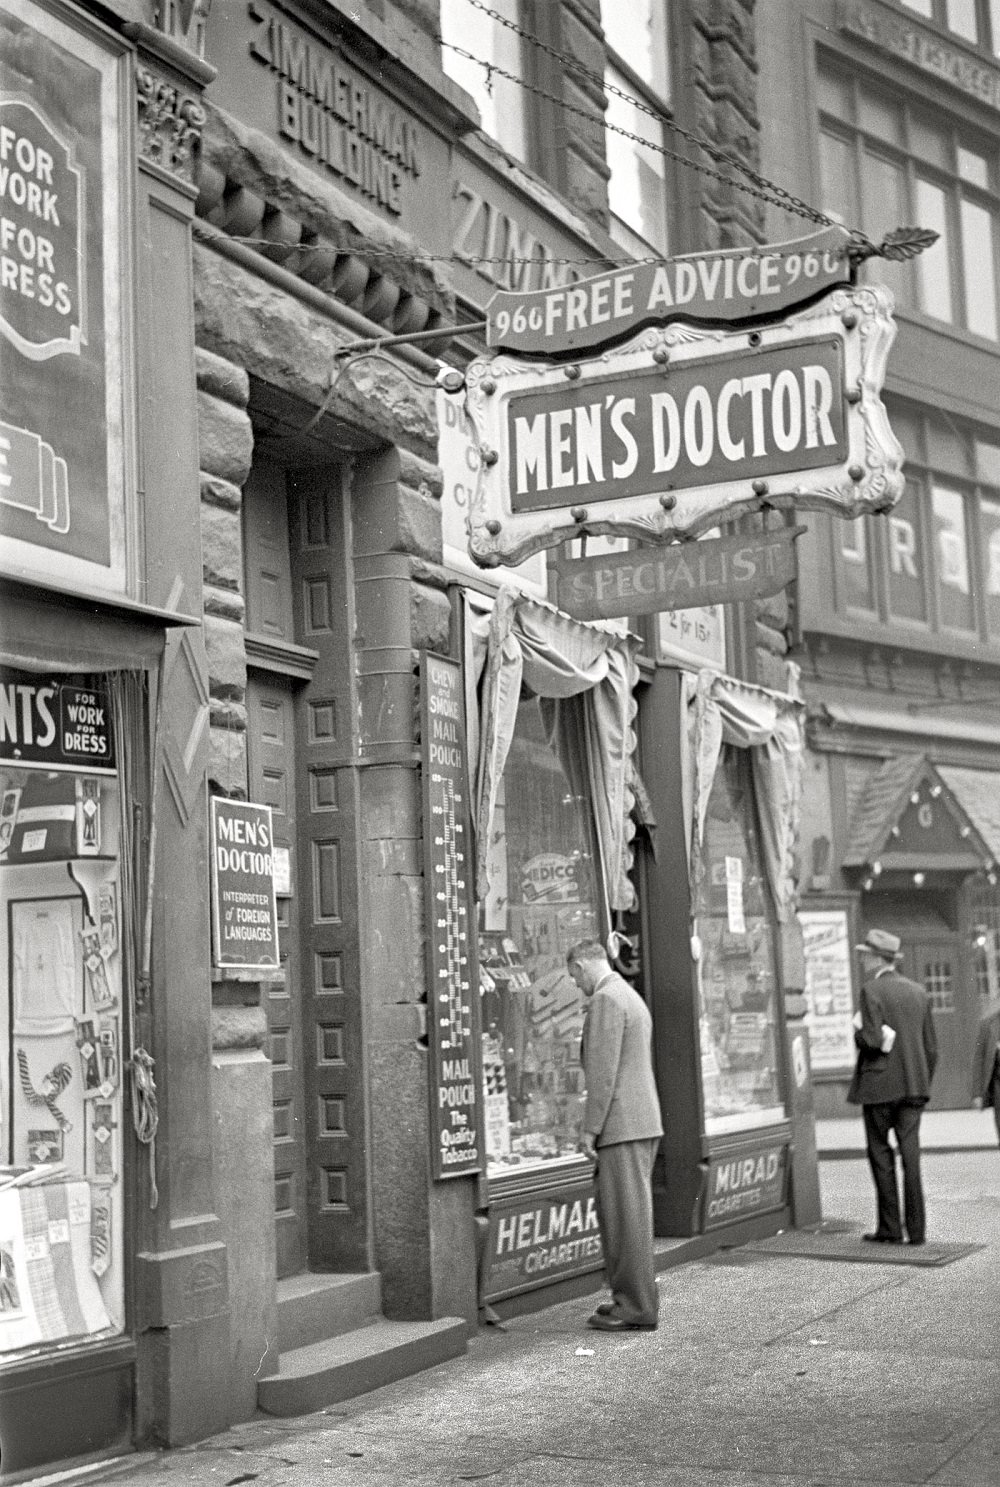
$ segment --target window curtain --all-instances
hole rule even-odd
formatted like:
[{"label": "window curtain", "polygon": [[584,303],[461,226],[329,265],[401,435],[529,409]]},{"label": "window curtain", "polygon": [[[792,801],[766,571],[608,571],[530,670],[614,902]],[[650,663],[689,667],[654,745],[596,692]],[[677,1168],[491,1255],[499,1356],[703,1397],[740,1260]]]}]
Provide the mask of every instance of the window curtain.
[{"label": "window curtain", "polygon": [[635,705],[632,694],[637,677],[635,638],[579,623],[544,604],[502,586],[490,614],[479,613],[467,602],[466,649],[467,711],[471,760],[475,769],[472,790],[476,846],[477,892],[482,899],[488,891],[487,854],[498,789],[511,743],[522,687],[541,699],[546,730],[572,781],[583,781],[592,809],[604,889],[610,911],[632,908],[635,895],[630,881],[633,793],[631,787]]},{"label": "window curtain", "polygon": [[746,684],[707,669],[685,676],[687,731],[685,806],[689,813],[690,878],[693,886],[700,877],[706,810],[722,747],[726,743],[749,749],[765,868],[780,923],[787,922],[795,902],[794,845],[799,823],[804,756],[803,703],[797,692],[798,668],[790,663],[794,692],[786,695]]}]

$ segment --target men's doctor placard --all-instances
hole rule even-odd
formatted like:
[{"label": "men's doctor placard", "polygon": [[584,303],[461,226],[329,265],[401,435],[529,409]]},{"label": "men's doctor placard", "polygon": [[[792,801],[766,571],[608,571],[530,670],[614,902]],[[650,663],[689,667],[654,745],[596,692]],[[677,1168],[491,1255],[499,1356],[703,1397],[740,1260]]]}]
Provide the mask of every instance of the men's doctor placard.
[{"label": "men's doctor placard", "polygon": [[269,806],[212,796],[210,803],[212,886],[213,957],[216,968],[253,970],[277,968],[280,964],[274,870],[272,814]]}]

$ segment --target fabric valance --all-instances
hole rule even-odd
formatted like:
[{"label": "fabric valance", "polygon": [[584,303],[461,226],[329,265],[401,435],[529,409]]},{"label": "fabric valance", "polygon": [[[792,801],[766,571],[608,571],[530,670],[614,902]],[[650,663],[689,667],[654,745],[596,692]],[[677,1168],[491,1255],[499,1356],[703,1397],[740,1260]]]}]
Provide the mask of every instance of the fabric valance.
[{"label": "fabric valance", "polygon": [[467,606],[467,666],[470,757],[474,761],[473,813],[476,835],[477,892],[484,898],[488,890],[487,853],[498,790],[512,740],[522,688],[540,698],[547,731],[557,752],[565,753],[561,705],[571,698],[582,699],[585,760],[581,764],[589,795],[609,910],[630,909],[635,899],[630,879],[632,822],[631,757],[635,747],[633,689],[637,678],[636,639],[606,629],[582,624],[541,602],[502,586],[488,615]]}]

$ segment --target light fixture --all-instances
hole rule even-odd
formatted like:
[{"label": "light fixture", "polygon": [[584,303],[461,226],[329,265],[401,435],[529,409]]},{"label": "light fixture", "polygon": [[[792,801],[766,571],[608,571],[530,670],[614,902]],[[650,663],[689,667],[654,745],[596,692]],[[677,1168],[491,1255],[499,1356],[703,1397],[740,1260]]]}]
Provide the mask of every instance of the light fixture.
[{"label": "light fixture", "polygon": [[920,796],[918,791],[914,791],[910,797],[910,803],[914,805],[919,803]]},{"label": "light fixture", "polygon": [[933,786],[932,786],[930,791],[931,797],[936,799],[942,792],[942,786],[938,784]]},{"label": "light fixture", "polygon": [[862,887],[863,891],[870,891],[872,887],[872,879],[870,878],[863,881]]},{"label": "light fixture", "polygon": [[874,876],[880,876],[883,871],[881,861],[875,861],[871,866],[871,871]]},{"label": "light fixture", "polygon": [[926,878],[925,872],[918,871],[913,873],[913,881],[914,885],[919,887],[924,885]]}]

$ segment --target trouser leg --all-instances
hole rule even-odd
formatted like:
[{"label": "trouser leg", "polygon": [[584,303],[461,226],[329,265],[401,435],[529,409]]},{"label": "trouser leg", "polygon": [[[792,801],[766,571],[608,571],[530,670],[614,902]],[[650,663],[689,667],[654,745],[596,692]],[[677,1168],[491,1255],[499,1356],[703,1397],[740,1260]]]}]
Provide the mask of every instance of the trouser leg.
[{"label": "trouser leg", "polygon": [[876,1191],[877,1205],[877,1233],[893,1239],[902,1239],[902,1232],[894,1154],[887,1138],[892,1124],[892,1106],[883,1104],[867,1104],[862,1107],[866,1137],[867,1153]]},{"label": "trouser leg", "polygon": [[998,1137],[998,1143],[1000,1143],[1000,1066],[994,1068],[990,1094]]},{"label": "trouser leg", "polygon": [[911,1242],[919,1243],[924,1240],[926,1227],[925,1204],[921,1178],[919,1132],[922,1106],[902,1104],[896,1110],[894,1123],[903,1169],[904,1214],[907,1234]]},{"label": "trouser leg", "polygon": [[658,1309],[653,1250],[652,1171],[658,1139],[620,1143],[599,1148],[596,1184],[597,1204],[607,1278],[617,1315],[630,1322],[656,1323]]}]

